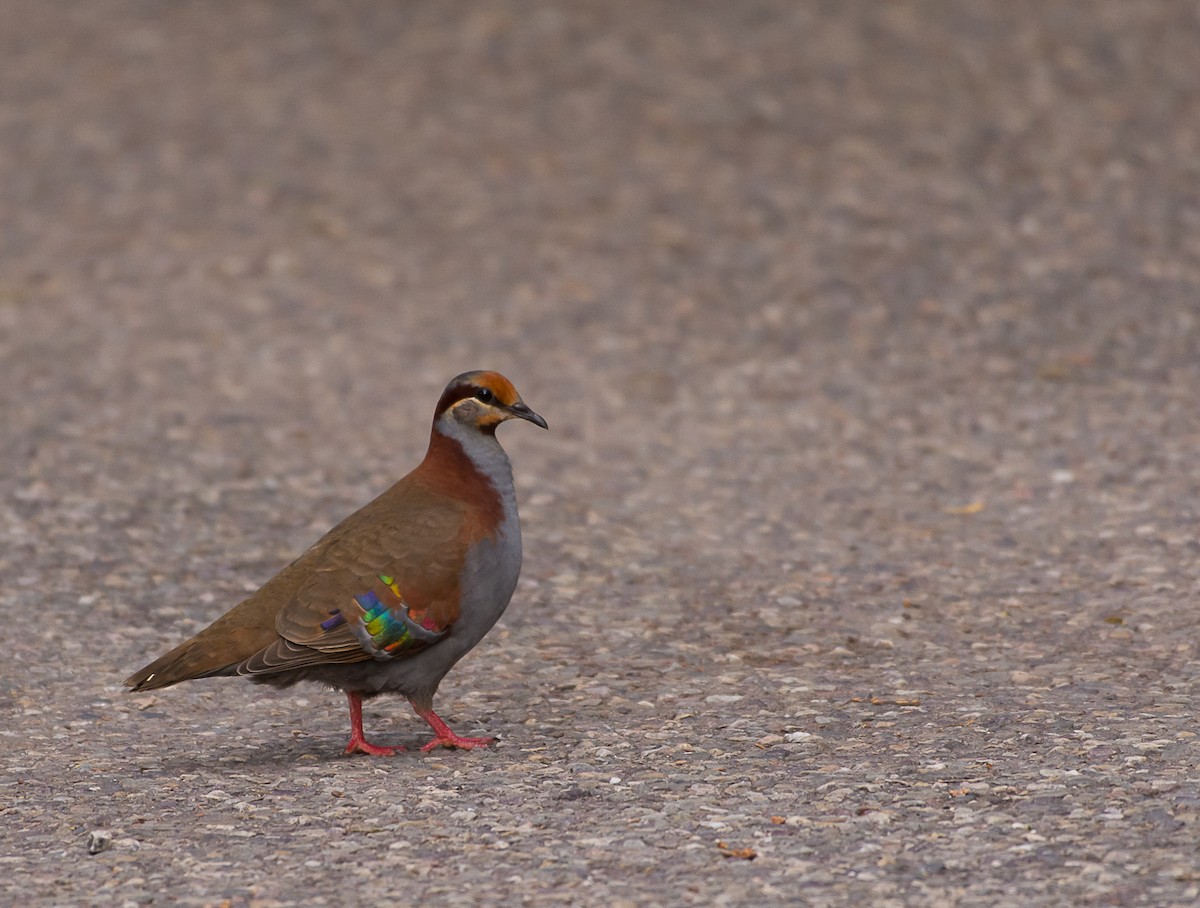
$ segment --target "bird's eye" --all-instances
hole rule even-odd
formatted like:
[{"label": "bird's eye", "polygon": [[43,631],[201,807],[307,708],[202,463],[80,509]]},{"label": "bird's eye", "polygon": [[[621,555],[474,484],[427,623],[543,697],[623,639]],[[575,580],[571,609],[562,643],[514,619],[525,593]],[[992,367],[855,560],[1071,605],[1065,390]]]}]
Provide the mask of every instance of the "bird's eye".
[{"label": "bird's eye", "polygon": [[474,396],[480,401],[485,403],[489,403],[495,398],[493,393],[490,389],[484,388],[480,388]]}]

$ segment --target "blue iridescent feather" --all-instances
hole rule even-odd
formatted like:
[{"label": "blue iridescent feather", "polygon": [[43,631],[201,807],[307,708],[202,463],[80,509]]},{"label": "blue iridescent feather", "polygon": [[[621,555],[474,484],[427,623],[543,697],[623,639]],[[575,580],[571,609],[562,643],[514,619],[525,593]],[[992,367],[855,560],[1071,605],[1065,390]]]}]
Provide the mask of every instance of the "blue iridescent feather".
[{"label": "blue iridescent feather", "polygon": [[398,611],[381,602],[373,591],[353,597],[363,611],[360,624],[354,629],[366,648],[373,652],[377,659],[387,659],[413,648],[433,642],[444,636],[444,631],[433,631],[423,627],[411,618],[405,605],[401,603]]}]

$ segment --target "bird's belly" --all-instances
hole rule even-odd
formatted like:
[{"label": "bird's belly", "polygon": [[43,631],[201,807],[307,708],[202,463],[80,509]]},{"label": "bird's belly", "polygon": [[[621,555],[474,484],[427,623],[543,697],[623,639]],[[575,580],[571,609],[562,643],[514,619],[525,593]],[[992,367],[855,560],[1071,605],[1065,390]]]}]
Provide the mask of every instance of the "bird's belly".
[{"label": "bird's belly", "polygon": [[460,604],[460,615],[453,628],[451,635],[471,647],[489,631],[505,610],[515,589],[521,566],[521,541],[519,525],[514,517],[503,525],[494,540],[485,540],[468,554],[460,582],[460,588],[463,592]]}]

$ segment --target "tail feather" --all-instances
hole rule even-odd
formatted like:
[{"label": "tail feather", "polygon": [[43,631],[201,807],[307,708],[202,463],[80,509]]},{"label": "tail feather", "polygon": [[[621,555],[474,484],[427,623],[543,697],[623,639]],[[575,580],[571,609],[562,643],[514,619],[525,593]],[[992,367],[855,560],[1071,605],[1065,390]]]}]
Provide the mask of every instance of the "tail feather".
[{"label": "tail feather", "polygon": [[248,628],[224,629],[219,635],[210,633],[214,628],[209,628],[178,646],[133,674],[123,682],[133,691],[145,691],[168,687],[182,681],[214,676],[235,674],[239,665],[277,638],[272,632],[266,639],[261,628]]}]

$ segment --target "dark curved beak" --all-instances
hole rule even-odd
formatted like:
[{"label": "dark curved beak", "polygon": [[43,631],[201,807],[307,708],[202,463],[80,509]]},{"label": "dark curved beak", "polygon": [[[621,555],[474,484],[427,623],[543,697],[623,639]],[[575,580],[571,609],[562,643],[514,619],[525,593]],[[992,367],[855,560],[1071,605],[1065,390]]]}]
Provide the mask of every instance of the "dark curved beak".
[{"label": "dark curved beak", "polygon": [[523,401],[519,401],[507,408],[515,416],[527,420],[544,429],[548,429],[548,424],[544,419],[530,408]]}]

